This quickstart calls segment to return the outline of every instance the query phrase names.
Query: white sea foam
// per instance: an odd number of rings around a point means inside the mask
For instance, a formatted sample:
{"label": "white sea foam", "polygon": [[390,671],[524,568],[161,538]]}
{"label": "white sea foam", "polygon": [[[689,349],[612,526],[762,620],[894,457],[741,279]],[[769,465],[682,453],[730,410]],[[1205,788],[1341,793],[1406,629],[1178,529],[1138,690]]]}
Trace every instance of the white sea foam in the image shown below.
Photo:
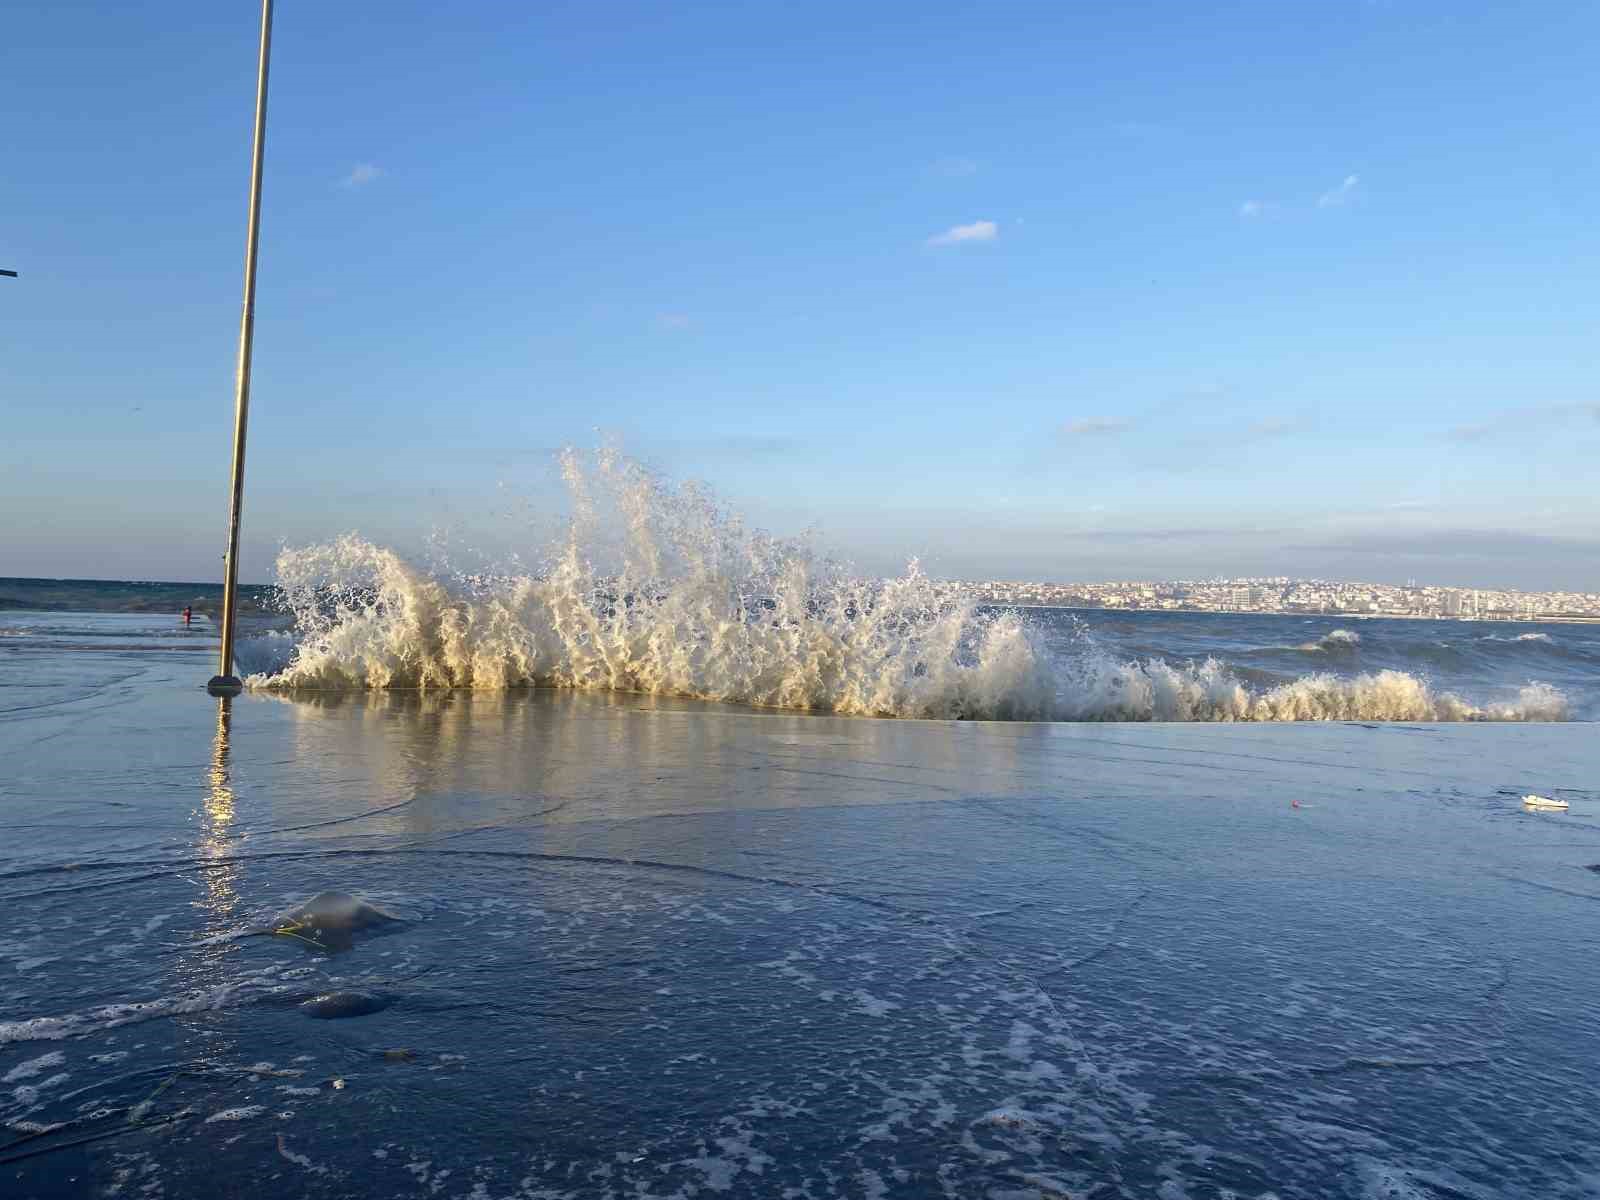
{"label": "white sea foam", "polygon": [[0,1046],[29,1041],[58,1041],[146,1021],[198,1012],[212,1011],[250,1003],[286,992],[290,987],[275,980],[271,969],[249,975],[233,983],[198,989],[180,995],[160,997],[145,1001],[116,1003],[62,1016],[44,1016],[0,1022]]}
{"label": "white sea foam", "polygon": [[42,1074],[44,1070],[65,1064],[65,1056],[60,1052],[51,1052],[37,1058],[20,1063],[0,1078],[0,1083],[13,1083]]}
{"label": "white sea foam", "polygon": [[[1113,659],[1085,641],[1066,657],[1052,657],[1039,633],[1017,613],[981,610],[960,587],[930,580],[914,564],[897,580],[862,580],[798,543],[754,533],[698,486],[674,486],[618,453],[565,454],[562,466],[574,509],[569,527],[540,572],[472,576],[422,570],[393,551],[353,536],[281,554],[277,567],[283,599],[296,618],[296,641],[260,638],[245,661],[261,664],[247,682],[259,689],[477,688],[552,687],[665,695],[852,715],[1009,720],[1545,720],[1565,717],[1565,700],[1555,690],[1534,684],[1510,705],[1476,706],[1396,670],[1349,678],[1317,673],[1268,690],[1253,690],[1216,661],[1187,665]],[[1339,629],[1314,644],[1324,650],[1354,648],[1360,635]]]}
{"label": "white sea foam", "polygon": [[205,1119],[206,1124],[233,1122],[252,1119],[263,1114],[267,1108],[262,1105],[235,1106],[212,1114]]}

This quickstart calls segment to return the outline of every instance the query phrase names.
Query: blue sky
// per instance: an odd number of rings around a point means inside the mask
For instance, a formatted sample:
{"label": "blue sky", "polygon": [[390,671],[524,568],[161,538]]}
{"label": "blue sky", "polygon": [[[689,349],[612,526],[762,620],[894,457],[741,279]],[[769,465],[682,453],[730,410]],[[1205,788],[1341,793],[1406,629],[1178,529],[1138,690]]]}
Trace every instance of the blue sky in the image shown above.
{"label": "blue sky", "polygon": [[[354,530],[409,549],[438,525],[483,544],[517,543],[511,512],[551,504],[550,448],[610,438],[675,477],[704,479],[753,521],[781,534],[807,529],[869,570],[895,570],[915,554],[936,574],[1063,579],[1266,573],[1600,589],[1600,293],[1598,7],[1583,4],[1311,3],[1064,5],[303,4],[285,0],[275,25],[243,577],[267,579],[275,549]],[[257,15],[248,3],[59,3],[7,13],[7,69],[0,77],[0,267],[0,385],[0,575],[217,578],[223,545]]]}

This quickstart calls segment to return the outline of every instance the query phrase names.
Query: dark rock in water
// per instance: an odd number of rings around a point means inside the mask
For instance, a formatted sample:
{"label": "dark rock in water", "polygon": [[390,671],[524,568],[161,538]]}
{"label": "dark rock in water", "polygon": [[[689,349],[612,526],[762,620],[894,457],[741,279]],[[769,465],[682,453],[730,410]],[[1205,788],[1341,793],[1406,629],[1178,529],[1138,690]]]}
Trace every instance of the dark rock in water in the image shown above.
{"label": "dark rock in water", "polygon": [[1595,872],[1600,873],[1600,863],[1587,865],[1586,869]]}
{"label": "dark rock in water", "polygon": [[311,1017],[321,1019],[335,1019],[364,1016],[380,1011],[390,1005],[388,998],[377,993],[358,991],[340,991],[318,995],[299,1004],[300,1011]]}
{"label": "dark rock in water", "polygon": [[401,919],[351,895],[340,892],[325,892],[274,919],[271,932],[276,935],[291,937],[320,949],[334,951],[349,949],[357,933],[376,931],[405,924]]}

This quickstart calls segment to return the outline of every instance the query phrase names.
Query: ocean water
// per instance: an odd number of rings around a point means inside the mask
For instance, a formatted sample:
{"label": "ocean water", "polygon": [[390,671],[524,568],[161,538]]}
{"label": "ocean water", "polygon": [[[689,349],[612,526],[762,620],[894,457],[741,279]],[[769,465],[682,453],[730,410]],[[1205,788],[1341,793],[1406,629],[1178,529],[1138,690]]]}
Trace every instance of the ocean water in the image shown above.
{"label": "ocean water", "polygon": [[[1600,624],[1545,624],[1044,609],[1003,611],[951,600],[938,617],[958,628],[910,638],[833,675],[792,645],[751,648],[735,617],[704,624],[733,630],[738,652],[757,662],[763,652],[776,667],[745,669],[717,652],[657,654],[658,632],[610,657],[601,631],[582,630],[565,646],[524,611],[514,624],[498,613],[486,623],[497,633],[461,632],[459,641],[548,637],[543,666],[537,649],[448,645],[452,604],[472,622],[495,601],[444,598],[432,613],[374,598],[333,617],[314,612],[301,626],[288,602],[276,612],[267,588],[257,607],[242,614],[239,668],[258,691],[308,691],[560,688],[664,695],[850,715],[1083,721],[1390,720],[1593,721],[1600,717]],[[0,610],[0,697],[70,695],[102,678],[80,655],[91,652],[128,667],[152,654],[214,652],[219,632],[215,615],[197,612],[189,627],[140,585],[49,581],[53,595],[103,607],[80,611]],[[118,612],[108,605],[129,600],[152,607]],[[197,594],[197,585],[168,585],[183,595]],[[812,628],[799,636],[820,641],[829,635]],[[981,645],[987,635],[1011,655]]]}
{"label": "ocean water", "polygon": [[[547,690],[253,692],[221,702],[199,690],[212,665],[203,648],[137,653],[116,647],[72,652],[77,690],[0,716],[0,1194],[10,1197],[262,1195],[330,1197],[1349,1197],[1587,1197],[1600,1189],[1600,1014],[1593,943],[1600,868],[1600,750],[1580,723],[1000,723],[846,718],[618,693]],[[280,916],[322,892],[346,892],[396,918],[339,944]],[[1565,814],[1529,814],[1518,801],[1530,789],[1569,800]]]}
{"label": "ocean water", "polygon": [[[283,552],[273,587],[249,589],[237,666],[255,691],[320,691],[554,688],[677,697],[838,715],[943,719],[1082,721],[1562,721],[1600,718],[1600,624],[1518,624],[1002,609],[977,605],[960,586],[928,578],[914,563],[896,580],[865,579],[807,545],[755,532],[701,487],[674,484],[616,453],[562,457],[569,500],[553,534],[517,562],[463,570],[444,556],[422,563],[355,536]],[[210,631],[219,589],[202,585],[0,580],[0,653],[20,657],[113,639],[131,653],[175,649]],[[199,625],[179,631],[169,617],[190,602],[204,615]]]}
{"label": "ocean water", "polygon": [[[144,613],[162,617],[180,613],[187,605],[200,620],[216,620],[221,608],[223,593],[222,584],[151,581],[71,580],[28,578],[0,578],[0,615],[8,612],[55,613],[69,612]],[[243,585],[239,588],[238,611],[248,616],[261,614],[274,593],[272,587]]]}
{"label": "ocean water", "polygon": [[[243,696],[214,700],[215,628],[176,619],[197,588],[0,580],[0,1197],[903,1197],[1439,1200],[1600,1196],[1600,1025],[1593,929],[1600,893],[1600,740],[1595,734],[1597,631],[1587,627],[986,610],[919,574],[873,584],[805,549],[752,535],[705,497],[613,461],[574,475],[574,517],[534,569],[446,570],[355,539],[290,552],[245,621]],[[385,919],[347,934],[292,913],[327,892],[350,896]],[[1561,814],[1524,810],[1530,790],[1569,802]]]}

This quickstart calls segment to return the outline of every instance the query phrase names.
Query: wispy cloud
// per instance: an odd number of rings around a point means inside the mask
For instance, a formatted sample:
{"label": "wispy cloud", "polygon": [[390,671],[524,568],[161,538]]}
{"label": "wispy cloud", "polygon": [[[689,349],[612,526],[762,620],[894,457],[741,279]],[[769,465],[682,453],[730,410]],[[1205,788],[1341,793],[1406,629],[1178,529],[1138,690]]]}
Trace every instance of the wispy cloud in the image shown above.
{"label": "wispy cloud", "polygon": [[341,186],[348,188],[360,187],[372,183],[385,173],[379,166],[369,163],[361,163],[354,166],[341,181]]}
{"label": "wispy cloud", "polygon": [[1593,563],[1595,554],[1600,551],[1600,543],[1592,539],[1499,529],[1422,529],[1411,531],[1382,530],[1355,533],[1316,544],[1290,548],[1358,552],[1365,555],[1422,558],[1513,558],[1547,552],[1563,553],[1586,557],[1585,567]]}
{"label": "wispy cloud", "polygon": [[979,220],[970,224],[955,226],[928,239],[926,244],[932,246],[942,246],[976,242],[987,242],[995,240],[1000,229],[995,221]]}
{"label": "wispy cloud", "polygon": [[1446,431],[1445,435],[1449,440],[1468,442],[1480,441],[1495,435],[1506,436],[1548,428],[1600,422],[1600,402],[1581,402],[1526,406],[1504,411],[1484,421],[1459,425]]}
{"label": "wispy cloud", "polygon": [[1248,439],[1260,439],[1277,437],[1295,433],[1307,427],[1307,421],[1297,417],[1274,416],[1258,420],[1248,425],[1244,431],[1244,437]]}
{"label": "wispy cloud", "polygon": [[1290,532],[1286,529],[1262,527],[1194,527],[1170,528],[1137,528],[1116,527],[1110,528],[1067,530],[1057,531],[1054,536],[1074,540],[1119,542],[1124,541],[1196,541],[1210,539],[1236,538],[1240,536],[1277,536]]}
{"label": "wispy cloud", "polygon": [[1344,205],[1355,193],[1359,185],[1359,176],[1352,174],[1345,177],[1343,181],[1336,187],[1322,194],[1316,203],[1319,208],[1335,207]]}
{"label": "wispy cloud", "polygon": [[1104,435],[1124,432],[1131,428],[1131,423],[1125,419],[1109,417],[1095,417],[1073,420],[1063,425],[1059,431],[1063,437],[1078,437]]}
{"label": "wispy cloud", "polygon": [[1246,200],[1238,207],[1238,215],[1243,218],[1252,219],[1260,216],[1264,210],[1262,202],[1255,200]]}
{"label": "wispy cloud", "polygon": [[1244,421],[1231,417],[1219,420],[1202,419],[1195,423],[1178,421],[1170,433],[1157,432],[1150,439],[1134,469],[1168,475],[1186,475],[1236,469],[1238,457],[1249,446],[1302,434],[1314,428],[1315,420],[1309,413],[1275,415]]}
{"label": "wispy cloud", "polygon": [[957,178],[970,177],[978,172],[979,164],[974,160],[963,157],[946,157],[935,161],[928,168],[929,173],[944,178]]}
{"label": "wispy cloud", "polygon": [[665,330],[680,331],[692,328],[694,324],[693,318],[683,312],[664,312],[656,315],[655,320],[657,327]]}

